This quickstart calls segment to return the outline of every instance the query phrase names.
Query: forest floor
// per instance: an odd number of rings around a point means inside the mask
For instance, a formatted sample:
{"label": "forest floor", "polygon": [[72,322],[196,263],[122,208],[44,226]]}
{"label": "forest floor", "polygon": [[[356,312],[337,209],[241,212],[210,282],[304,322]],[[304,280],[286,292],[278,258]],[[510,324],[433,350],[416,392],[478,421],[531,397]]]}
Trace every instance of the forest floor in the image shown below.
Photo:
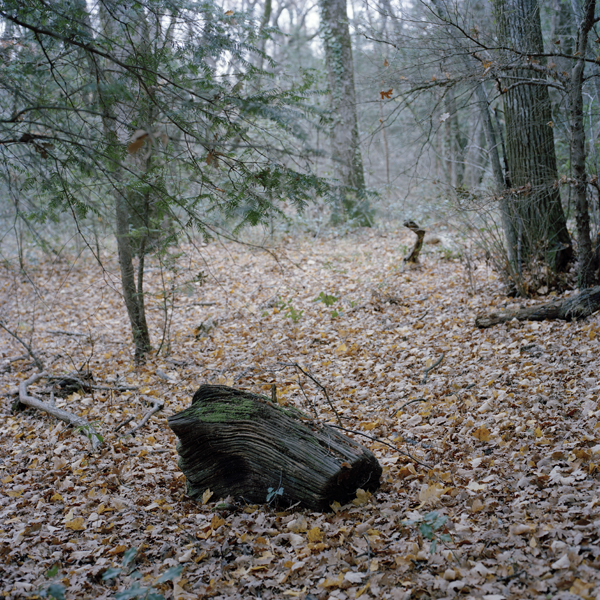
{"label": "forest floor", "polygon": [[[5,264],[0,273],[1,316],[5,324],[34,345],[48,372],[58,376],[87,365],[97,385],[138,387],[127,391],[93,390],[56,397],[56,404],[92,421],[104,438],[104,446],[92,455],[87,437],[40,411],[10,412],[13,397],[3,396],[0,420],[0,594],[7,598],[60,597],[86,599],[145,597],[196,598],[406,599],[411,598],[600,598],[600,405],[599,364],[600,314],[579,322],[512,322],[482,331],[474,327],[475,314],[523,303],[504,297],[498,280],[485,263],[461,261],[439,246],[426,245],[420,269],[404,269],[401,257],[412,240],[411,233],[366,231],[325,239],[285,239],[272,254],[239,245],[214,243],[187,251],[162,270],[156,263],[147,268],[148,314],[155,348],[166,331],[161,351],[142,366],[134,365],[129,328],[112,258],[102,268],[90,258],[39,261],[24,272]],[[380,490],[325,514],[265,505],[227,504],[207,493],[204,504],[188,499],[167,417],[187,407],[200,383],[223,383],[265,393],[275,382],[279,398],[308,412],[299,384],[312,397],[324,422],[335,420],[319,389],[279,362],[299,363],[324,385],[348,428],[381,439],[398,448],[355,437],[374,452],[384,469]],[[0,335],[0,394],[6,394],[37,371],[18,343],[2,331]],[[153,396],[166,403],[135,436],[123,435],[143,417]],[[317,300],[321,293],[338,299],[329,306]],[[46,384],[42,380],[29,389],[38,394]]]}

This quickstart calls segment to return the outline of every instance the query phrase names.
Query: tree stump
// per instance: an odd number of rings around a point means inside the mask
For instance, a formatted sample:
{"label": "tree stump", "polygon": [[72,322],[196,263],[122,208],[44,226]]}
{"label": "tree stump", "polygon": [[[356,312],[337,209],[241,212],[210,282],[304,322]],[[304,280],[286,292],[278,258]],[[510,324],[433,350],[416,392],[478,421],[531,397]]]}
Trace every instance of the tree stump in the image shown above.
{"label": "tree stump", "polygon": [[549,319],[575,320],[585,318],[600,309],[600,286],[581,290],[580,293],[563,300],[557,300],[544,304],[513,310],[509,310],[476,316],[475,325],[480,328],[485,328],[516,319],[521,321],[526,320],[539,321]]}
{"label": "tree stump", "polygon": [[408,228],[416,234],[417,238],[414,246],[409,255],[403,259],[405,263],[412,264],[417,264],[419,261],[419,255],[423,245],[423,242],[426,231],[413,221],[406,221],[403,225]]}
{"label": "tree stump", "polygon": [[209,488],[217,498],[229,496],[251,503],[266,503],[269,489],[281,491],[277,497],[280,504],[288,505],[297,504],[315,511],[327,510],[334,501],[345,503],[354,498],[358,488],[373,491],[378,488],[382,469],[372,452],[333,428],[315,421],[294,408],[278,406],[263,396],[221,385],[202,385],[195,394],[190,407],[168,418],[168,424],[178,437],[179,466],[187,479],[187,494],[196,500]]}

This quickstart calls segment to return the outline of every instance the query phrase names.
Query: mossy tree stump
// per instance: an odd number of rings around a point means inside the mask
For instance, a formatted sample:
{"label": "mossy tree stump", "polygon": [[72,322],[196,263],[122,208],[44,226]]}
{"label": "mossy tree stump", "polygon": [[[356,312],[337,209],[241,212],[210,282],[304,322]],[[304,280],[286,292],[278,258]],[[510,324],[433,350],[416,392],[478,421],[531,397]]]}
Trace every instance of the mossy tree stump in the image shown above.
{"label": "mossy tree stump", "polygon": [[190,497],[199,499],[208,488],[217,497],[231,496],[252,503],[266,503],[269,488],[283,491],[278,499],[281,504],[290,505],[298,503],[302,506],[314,510],[328,510],[331,503],[337,501],[342,504],[354,498],[358,488],[372,491],[378,488],[382,469],[372,452],[333,428],[316,422],[296,409],[278,406],[262,396],[225,386],[215,385],[202,385],[195,394],[190,407],[168,418],[168,424],[178,437],[179,466],[187,478],[187,492]]}

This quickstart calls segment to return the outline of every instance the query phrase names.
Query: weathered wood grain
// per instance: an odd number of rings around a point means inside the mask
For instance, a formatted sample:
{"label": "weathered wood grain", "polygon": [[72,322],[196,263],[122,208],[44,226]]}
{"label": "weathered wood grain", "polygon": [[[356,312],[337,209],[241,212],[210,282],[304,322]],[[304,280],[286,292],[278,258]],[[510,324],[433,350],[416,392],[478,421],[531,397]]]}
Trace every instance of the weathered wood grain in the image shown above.
{"label": "weathered wood grain", "polygon": [[266,397],[224,386],[203,385],[197,390],[190,407],[168,419],[169,425],[178,437],[179,466],[187,478],[187,492],[193,498],[199,498],[209,488],[217,498],[229,496],[252,503],[266,503],[269,488],[275,489],[284,488],[279,502],[288,505],[297,504],[315,510],[327,510],[333,501],[344,503],[355,497],[358,488],[374,491],[378,487],[382,469],[372,452],[347,436],[326,425],[318,423],[294,408],[282,407],[272,403]]}

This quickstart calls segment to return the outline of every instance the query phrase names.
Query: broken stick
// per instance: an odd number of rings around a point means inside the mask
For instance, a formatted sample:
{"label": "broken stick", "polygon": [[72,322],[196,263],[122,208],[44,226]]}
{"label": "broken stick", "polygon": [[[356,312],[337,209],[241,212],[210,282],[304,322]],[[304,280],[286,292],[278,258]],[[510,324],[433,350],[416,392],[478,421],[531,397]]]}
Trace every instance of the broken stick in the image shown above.
{"label": "broken stick", "polygon": [[91,442],[93,452],[102,444],[103,440],[90,423],[85,419],[28,395],[27,388],[40,379],[47,377],[47,373],[44,372],[34,375],[19,384],[19,402],[27,406],[43,411],[81,430]]}
{"label": "broken stick", "polygon": [[153,415],[161,410],[164,406],[164,401],[154,398],[150,398],[146,396],[142,396],[146,401],[152,404],[152,409],[146,412],[139,424],[129,431],[120,437],[124,437],[129,435],[133,435],[146,424]]}

